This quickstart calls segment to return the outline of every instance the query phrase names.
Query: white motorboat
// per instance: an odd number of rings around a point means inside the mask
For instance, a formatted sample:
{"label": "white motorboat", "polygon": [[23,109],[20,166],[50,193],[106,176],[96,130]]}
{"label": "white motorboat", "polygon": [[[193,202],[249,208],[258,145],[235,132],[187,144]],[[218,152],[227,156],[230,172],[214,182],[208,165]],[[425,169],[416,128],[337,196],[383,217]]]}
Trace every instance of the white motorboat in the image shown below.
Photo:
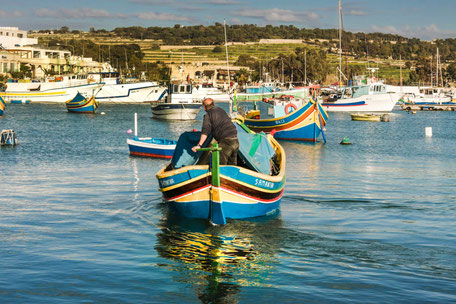
{"label": "white motorboat", "polygon": [[338,98],[328,99],[322,102],[323,108],[328,112],[391,112],[401,96],[401,94],[395,93],[387,92],[385,83],[373,83],[362,86],[357,86],[345,87],[341,89],[341,94]]}
{"label": "white motorboat", "polygon": [[75,97],[78,92],[86,97],[96,94],[103,85],[103,83],[92,82],[87,79],[87,75],[65,75],[61,76],[56,76],[48,77],[43,81],[27,81],[7,82],[5,92],[0,92],[0,95],[7,101],[11,103],[15,103],[19,102],[23,103],[34,102],[59,102],[63,103]]}
{"label": "white motorboat", "polygon": [[126,82],[119,78],[119,72],[101,72],[97,73],[88,73],[88,80],[90,81],[100,83],[104,83],[103,87],[96,95],[97,100],[101,102],[112,102],[127,103],[131,102],[138,103],[148,103],[156,101],[163,97],[167,88],[166,86],[161,86],[155,82]]}
{"label": "white motorboat", "polygon": [[206,98],[210,98],[216,101],[229,102],[230,100],[230,96],[228,93],[224,92],[220,89],[213,86],[212,84],[208,83],[204,83],[199,85],[195,85],[193,88],[193,94],[195,99],[199,99],[202,100]]}
{"label": "white motorboat", "polygon": [[152,116],[159,119],[174,120],[193,120],[202,108],[201,100],[195,97],[193,93],[193,86],[190,84],[171,84],[167,90],[167,94],[163,100],[151,104]]}

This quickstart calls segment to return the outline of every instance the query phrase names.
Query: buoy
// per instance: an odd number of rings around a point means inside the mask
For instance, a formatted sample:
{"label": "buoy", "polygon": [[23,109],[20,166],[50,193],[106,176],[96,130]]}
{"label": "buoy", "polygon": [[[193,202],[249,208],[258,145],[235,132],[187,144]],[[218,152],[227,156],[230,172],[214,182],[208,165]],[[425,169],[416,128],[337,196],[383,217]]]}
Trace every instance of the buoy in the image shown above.
{"label": "buoy", "polygon": [[426,127],[425,129],[425,133],[426,137],[432,137],[432,127]]}
{"label": "buoy", "polygon": [[351,143],[348,137],[349,136],[345,136],[341,142],[340,143],[340,144],[345,145],[350,145]]}
{"label": "buoy", "polygon": [[104,115],[105,115],[105,112],[102,112],[99,114]]}
{"label": "buoy", "polygon": [[127,134],[131,134],[133,132],[132,129],[128,129],[127,132]]}
{"label": "buoy", "polygon": [[410,113],[415,114],[416,114],[416,111],[413,111]]}

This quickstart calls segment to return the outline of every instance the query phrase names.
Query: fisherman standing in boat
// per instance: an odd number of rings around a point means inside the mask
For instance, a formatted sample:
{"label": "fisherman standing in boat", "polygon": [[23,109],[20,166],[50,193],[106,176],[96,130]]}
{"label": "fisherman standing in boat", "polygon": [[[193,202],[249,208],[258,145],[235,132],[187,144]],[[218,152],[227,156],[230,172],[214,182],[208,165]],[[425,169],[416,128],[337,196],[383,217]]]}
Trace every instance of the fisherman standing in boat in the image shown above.
{"label": "fisherman standing in boat", "polygon": [[237,136],[237,129],[226,112],[222,109],[215,106],[213,99],[209,98],[205,98],[202,103],[206,113],[203,120],[202,133],[198,145],[192,148],[193,152],[196,152],[206,140],[210,133],[216,141],[217,141],[221,149],[220,156],[220,165],[237,165],[237,155],[239,148],[239,142]]}

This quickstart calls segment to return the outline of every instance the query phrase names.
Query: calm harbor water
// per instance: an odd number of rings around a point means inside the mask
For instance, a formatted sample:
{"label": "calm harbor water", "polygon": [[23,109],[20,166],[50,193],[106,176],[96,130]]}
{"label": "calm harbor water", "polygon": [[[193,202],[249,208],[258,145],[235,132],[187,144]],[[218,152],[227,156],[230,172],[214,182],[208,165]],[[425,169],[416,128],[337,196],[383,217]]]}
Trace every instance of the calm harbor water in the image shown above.
{"label": "calm harbor water", "polygon": [[[0,303],[345,303],[456,303],[456,112],[419,112],[415,115],[394,111],[389,122],[352,122],[348,114],[330,114],[326,135],[327,144],[283,143],[287,156],[287,184],[279,212],[271,216],[245,221],[231,221],[225,226],[209,227],[205,221],[179,219],[168,216],[154,175],[167,161],[130,157],[126,143],[127,130],[133,128],[133,114],[138,113],[139,135],[177,139],[180,132],[201,127],[201,113],[194,122],[169,122],[153,120],[148,105],[118,105],[102,104],[99,110],[106,115],[80,115],[67,113],[64,105],[41,104],[9,105],[0,121],[0,129],[15,129],[20,145],[0,148]],[[338,144],[347,135],[353,144],[345,146]],[[425,138],[425,129],[429,125],[433,130],[433,137]]]}

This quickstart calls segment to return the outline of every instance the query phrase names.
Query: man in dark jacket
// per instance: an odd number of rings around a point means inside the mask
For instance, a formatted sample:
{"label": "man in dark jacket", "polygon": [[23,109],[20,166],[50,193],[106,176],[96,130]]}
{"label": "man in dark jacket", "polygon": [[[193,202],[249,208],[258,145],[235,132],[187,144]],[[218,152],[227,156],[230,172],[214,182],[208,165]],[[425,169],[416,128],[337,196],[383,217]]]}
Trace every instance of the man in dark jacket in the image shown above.
{"label": "man in dark jacket", "polygon": [[237,155],[239,148],[239,144],[237,136],[237,130],[230,118],[224,110],[215,106],[214,101],[210,98],[203,99],[203,106],[206,112],[203,122],[202,129],[202,133],[198,145],[193,147],[192,149],[195,153],[206,140],[210,133],[216,141],[217,141],[221,149],[220,156],[220,165],[237,165]]}

